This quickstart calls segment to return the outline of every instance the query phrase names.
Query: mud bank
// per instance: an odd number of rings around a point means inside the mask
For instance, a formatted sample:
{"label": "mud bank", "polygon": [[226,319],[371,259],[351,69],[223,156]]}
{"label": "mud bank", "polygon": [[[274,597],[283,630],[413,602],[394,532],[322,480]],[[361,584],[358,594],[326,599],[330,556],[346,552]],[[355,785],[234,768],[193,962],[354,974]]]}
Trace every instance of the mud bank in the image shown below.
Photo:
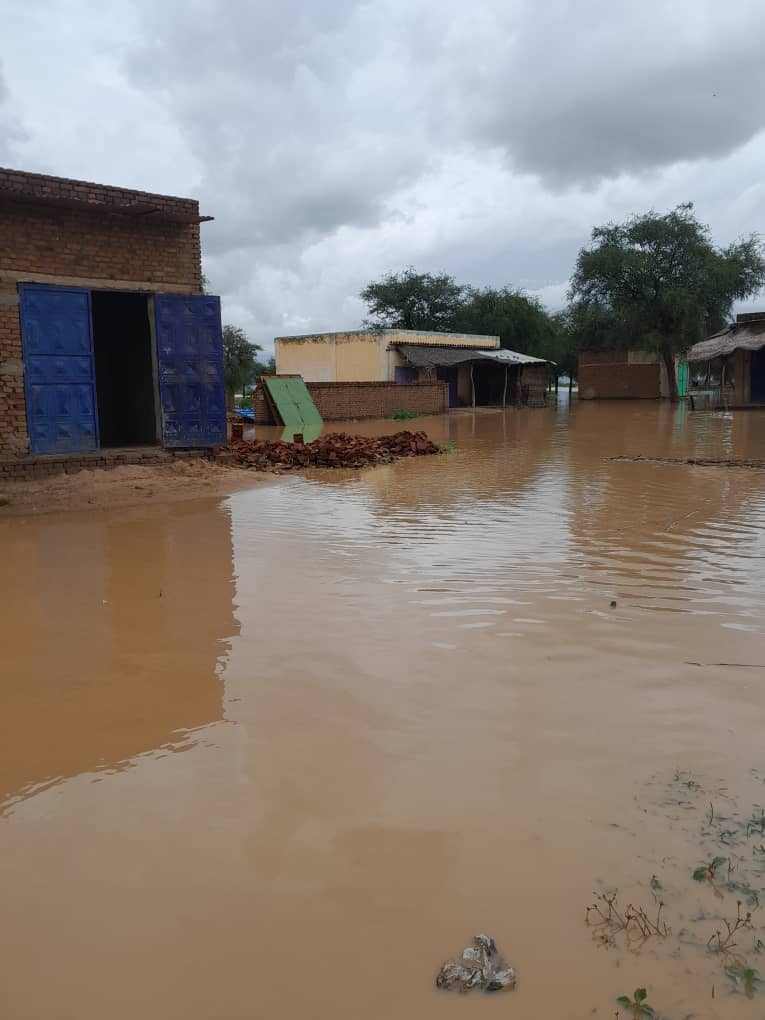
{"label": "mud bank", "polygon": [[86,469],[70,475],[64,474],[43,479],[4,482],[0,488],[0,518],[32,514],[137,506],[158,502],[171,502],[213,495],[223,495],[239,488],[259,484],[253,473],[241,468],[200,459],[153,466],[130,465],[107,469]]}

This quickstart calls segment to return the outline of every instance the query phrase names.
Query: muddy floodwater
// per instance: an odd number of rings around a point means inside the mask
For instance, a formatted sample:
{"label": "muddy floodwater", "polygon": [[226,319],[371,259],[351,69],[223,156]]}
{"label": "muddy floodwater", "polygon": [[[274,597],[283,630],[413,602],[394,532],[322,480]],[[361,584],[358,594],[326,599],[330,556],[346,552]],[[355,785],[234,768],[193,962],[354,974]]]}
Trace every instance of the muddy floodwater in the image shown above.
{"label": "muddy floodwater", "polygon": [[[646,986],[650,1005],[669,1019],[765,1016],[765,991],[742,971],[765,972],[765,823],[758,822],[765,799],[765,471],[610,461],[619,455],[765,457],[765,413],[710,414],[650,403],[563,403],[555,409],[473,413],[355,426],[366,433],[417,426],[454,450],[366,471],[266,477],[228,497],[0,520],[3,608],[0,623],[0,1011],[3,1020],[187,1020],[273,1018],[613,1018],[616,997]],[[438,992],[432,978],[478,931],[491,933],[518,974],[517,989],[490,996]],[[585,924],[585,908],[610,889],[655,919],[660,903],[671,934],[649,936]],[[723,953],[706,944],[736,913],[738,899],[753,917]],[[717,856],[726,860],[694,882],[691,872]]]}

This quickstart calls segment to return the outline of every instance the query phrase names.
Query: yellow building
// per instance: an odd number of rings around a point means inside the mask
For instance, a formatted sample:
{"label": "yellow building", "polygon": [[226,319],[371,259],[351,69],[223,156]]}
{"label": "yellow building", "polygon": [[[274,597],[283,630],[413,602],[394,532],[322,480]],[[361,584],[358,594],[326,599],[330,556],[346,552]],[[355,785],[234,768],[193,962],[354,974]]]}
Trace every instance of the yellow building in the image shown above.
{"label": "yellow building", "polygon": [[392,329],[368,329],[275,338],[276,374],[300,374],[306,382],[407,382],[411,380],[411,365],[399,350],[397,345],[432,347],[449,347],[457,349],[497,350],[500,346],[499,336]]}

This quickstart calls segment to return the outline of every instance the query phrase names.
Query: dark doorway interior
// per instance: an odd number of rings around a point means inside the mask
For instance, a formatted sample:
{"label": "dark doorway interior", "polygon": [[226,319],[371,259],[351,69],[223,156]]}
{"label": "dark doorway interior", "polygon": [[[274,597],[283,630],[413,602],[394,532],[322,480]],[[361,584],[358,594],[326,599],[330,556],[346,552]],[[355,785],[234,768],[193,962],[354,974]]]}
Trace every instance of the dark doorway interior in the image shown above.
{"label": "dark doorway interior", "polygon": [[448,386],[448,407],[457,407],[459,403],[458,394],[458,370],[457,366],[444,367],[440,366],[437,369],[437,376],[438,380],[447,382]]}
{"label": "dark doorway interior", "polygon": [[765,349],[761,349],[756,351],[752,351],[751,358],[751,402],[765,403]]}
{"label": "dark doorway interior", "polygon": [[116,447],[154,444],[157,440],[154,378],[148,305],[148,297],[139,294],[107,292],[92,292],[93,335],[100,442],[101,447]]}
{"label": "dark doorway interior", "polygon": [[[495,363],[489,363],[485,362],[474,363],[474,381],[476,393],[476,404],[483,406],[502,406],[504,397],[506,404],[510,405],[518,399],[518,366],[506,366]],[[507,372],[507,387],[505,391],[506,374]]]}

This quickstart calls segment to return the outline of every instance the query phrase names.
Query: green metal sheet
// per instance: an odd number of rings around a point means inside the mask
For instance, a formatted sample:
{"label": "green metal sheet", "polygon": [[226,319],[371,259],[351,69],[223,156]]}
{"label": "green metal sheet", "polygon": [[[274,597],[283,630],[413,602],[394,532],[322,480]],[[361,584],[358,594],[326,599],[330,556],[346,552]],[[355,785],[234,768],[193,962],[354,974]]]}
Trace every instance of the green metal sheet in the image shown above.
{"label": "green metal sheet", "polygon": [[270,376],[262,378],[269,395],[285,427],[299,432],[310,426],[321,426],[323,421],[301,376]]}
{"label": "green metal sheet", "polygon": [[676,375],[678,396],[683,399],[687,394],[688,390],[689,366],[687,361],[679,361],[677,367],[677,371]]}

